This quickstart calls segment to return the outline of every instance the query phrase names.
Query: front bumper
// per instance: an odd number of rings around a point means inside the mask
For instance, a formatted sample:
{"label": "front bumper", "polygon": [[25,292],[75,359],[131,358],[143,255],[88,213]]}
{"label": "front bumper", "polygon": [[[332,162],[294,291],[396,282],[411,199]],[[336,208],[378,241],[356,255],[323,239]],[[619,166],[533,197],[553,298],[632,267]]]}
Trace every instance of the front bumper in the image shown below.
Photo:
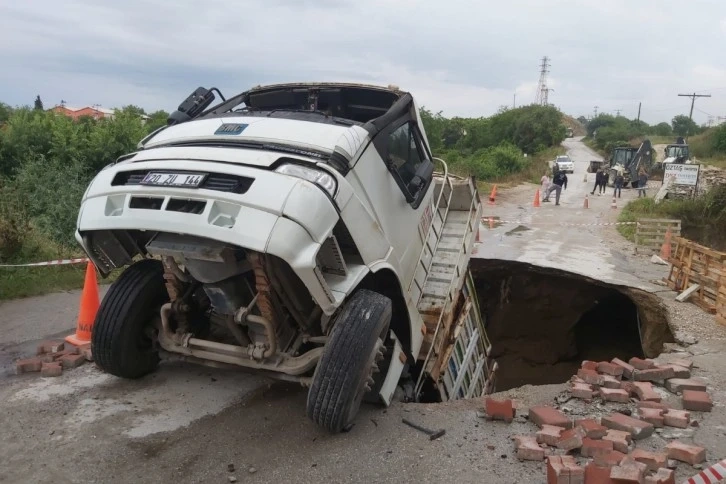
{"label": "front bumper", "polygon": [[[98,266],[105,264],[99,254],[103,247],[91,247],[95,232],[140,231],[186,234],[220,241],[258,252],[272,254],[286,261],[306,286],[326,314],[331,314],[346,295],[336,293],[327,286],[317,267],[317,255],[321,246],[330,235],[339,217],[331,199],[318,187],[307,181],[266,170],[209,162],[187,161],[153,161],[114,166],[99,173],[92,183],[82,201],[77,223],[76,238],[89,256]],[[119,171],[144,169],[157,170],[171,170],[220,173],[253,178],[253,182],[245,193],[239,194],[203,189],[133,185],[112,186],[111,181]],[[197,208],[194,213],[175,210],[186,200],[195,202]],[[141,209],[138,200],[156,199]]]}

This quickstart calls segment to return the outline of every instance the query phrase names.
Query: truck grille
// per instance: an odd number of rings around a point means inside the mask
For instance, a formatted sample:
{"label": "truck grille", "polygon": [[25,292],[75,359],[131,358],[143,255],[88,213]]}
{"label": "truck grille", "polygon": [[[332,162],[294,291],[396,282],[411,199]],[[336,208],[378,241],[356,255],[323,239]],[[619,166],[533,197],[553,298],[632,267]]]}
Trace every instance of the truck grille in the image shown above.
{"label": "truck grille", "polygon": [[[246,177],[234,175],[214,173],[209,173],[204,181],[198,188],[218,191],[242,194],[247,192],[254,180],[254,179]],[[120,172],[116,174],[111,184],[112,186],[129,185],[139,185],[145,176],[151,171],[158,172],[164,170],[135,170]],[[188,172],[203,174],[204,172]]]}

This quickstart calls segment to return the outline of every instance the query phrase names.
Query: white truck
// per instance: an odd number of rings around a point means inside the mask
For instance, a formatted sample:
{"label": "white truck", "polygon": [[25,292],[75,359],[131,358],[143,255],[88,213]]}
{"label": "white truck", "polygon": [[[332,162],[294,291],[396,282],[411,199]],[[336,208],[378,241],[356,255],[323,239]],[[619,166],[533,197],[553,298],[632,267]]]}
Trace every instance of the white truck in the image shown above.
{"label": "white truck", "polygon": [[409,399],[445,400],[482,395],[493,390],[495,369],[468,266],[480,224],[481,206],[474,179],[453,177],[440,159],[442,172],[438,173],[413,96],[397,88],[335,83],[260,85],[226,100],[218,89],[196,89],[169,118],[169,123],[140,141],[137,151],[123,156],[97,174],[82,197],[75,237],[104,278],[112,269],[127,266],[103,298],[92,332],[92,352],[99,368],[118,377],[139,378],[154,370],[162,357],[240,369],[308,386],[307,414],[314,422],[334,433],[351,425],[363,400],[389,405],[399,384]]}

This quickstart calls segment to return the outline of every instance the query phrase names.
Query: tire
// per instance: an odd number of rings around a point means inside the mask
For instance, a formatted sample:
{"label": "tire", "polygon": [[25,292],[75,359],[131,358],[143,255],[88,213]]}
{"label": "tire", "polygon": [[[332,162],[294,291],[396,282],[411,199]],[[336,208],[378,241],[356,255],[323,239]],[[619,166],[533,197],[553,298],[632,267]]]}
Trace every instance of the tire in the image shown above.
{"label": "tire", "polygon": [[159,315],[160,306],[169,300],[163,277],[164,270],[162,264],[159,260],[145,259],[130,265],[110,287],[99,308],[92,332],[91,348],[95,363],[104,371],[119,377],[132,379],[139,378],[153,371],[158,366],[159,358],[154,342],[146,331],[151,322]]}
{"label": "tire", "polygon": [[362,288],[356,292],[345,305],[336,321],[322,357],[316,368],[307,400],[307,415],[314,422],[332,433],[336,433],[348,427],[353,421],[360,408],[361,403],[367,390],[366,385],[377,355],[385,340],[390,324],[392,312],[392,304],[390,299],[382,295]]}

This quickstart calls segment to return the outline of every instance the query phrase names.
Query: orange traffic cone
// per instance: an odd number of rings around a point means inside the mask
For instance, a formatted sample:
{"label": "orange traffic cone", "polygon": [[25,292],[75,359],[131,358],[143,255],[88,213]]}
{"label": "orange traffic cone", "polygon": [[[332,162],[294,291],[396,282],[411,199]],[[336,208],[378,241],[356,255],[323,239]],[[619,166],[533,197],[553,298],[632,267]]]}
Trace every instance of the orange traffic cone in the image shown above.
{"label": "orange traffic cone", "polygon": [[494,206],[495,202],[497,188],[497,185],[495,184],[493,187],[489,197],[489,204]]}
{"label": "orange traffic cone", "polygon": [[480,237],[480,227],[478,224],[476,234],[475,243],[479,243],[481,242]]}
{"label": "orange traffic cone", "polygon": [[535,195],[533,205],[535,207],[539,207],[541,206],[540,199],[540,191],[541,190],[537,189]]}
{"label": "orange traffic cone", "polygon": [[671,228],[669,227],[666,232],[664,242],[661,247],[660,256],[662,260],[668,261],[671,255]]}
{"label": "orange traffic cone", "polygon": [[584,200],[583,208],[588,209],[589,207],[589,199],[587,193]]}
{"label": "orange traffic cone", "polygon": [[91,332],[100,303],[97,279],[95,266],[89,261],[86,271],[84,285],[81,296],[79,313],[77,323],[77,328],[75,334],[67,336],[65,339],[68,343],[78,346],[89,344],[91,340]]}

